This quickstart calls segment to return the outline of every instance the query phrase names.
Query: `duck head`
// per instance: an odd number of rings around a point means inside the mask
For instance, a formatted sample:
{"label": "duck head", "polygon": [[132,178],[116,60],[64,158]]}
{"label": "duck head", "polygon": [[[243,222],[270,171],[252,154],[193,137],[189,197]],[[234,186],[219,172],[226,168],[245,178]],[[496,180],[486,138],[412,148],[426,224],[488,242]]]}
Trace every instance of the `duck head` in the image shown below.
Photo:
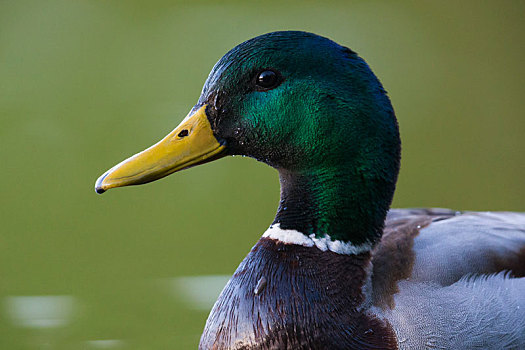
{"label": "duck head", "polygon": [[198,102],[179,126],[157,144],[111,168],[96,181],[96,192],[102,193],[110,188],[147,183],[180,170],[229,155],[245,155],[266,163],[279,171],[281,186],[281,200],[274,224],[279,224],[281,229],[294,229],[306,235],[325,236],[356,244],[373,244],[381,235],[384,220],[393,196],[400,161],[400,142],[396,118],[386,92],[365,61],[352,51],[326,38],[304,32],[286,31],[265,34],[238,45],[219,60],[210,73]]}

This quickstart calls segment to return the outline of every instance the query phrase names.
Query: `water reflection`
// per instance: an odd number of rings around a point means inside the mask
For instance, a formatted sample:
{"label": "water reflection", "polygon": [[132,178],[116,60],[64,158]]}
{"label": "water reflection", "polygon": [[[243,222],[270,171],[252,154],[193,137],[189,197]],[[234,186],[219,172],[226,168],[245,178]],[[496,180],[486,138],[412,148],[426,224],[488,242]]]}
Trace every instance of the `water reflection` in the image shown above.
{"label": "water reflection", "polygon": [[[152,284],[152,279],[135,279],[122,289],[98,290],[93,294],[60,295],[8,296],[0,299],[0,320],[5,319],[11,329],[12,339],[7,341],[23,345],[28,349],[48,349],[52,350],[73,349],[139,349],[144,344],[165,344],[166,340],[155,340],[160,335],[169,334],[170,341],[182,348],[193,348],[198,341],[206,316],[231,276],[229,275],[197,276],[174,277],[157,280]],[[188,318],[193,321],[190,328],[187,323]],[[0,338],[0,349],[4,348]],[[181,330],[181,325],[187,327]]]}
{"label": "water reflection", "polygon": [[169,292],[186,303],[189,308],[202,311],[209,311],[217,299],[220,293],[230,278],[230,275],[208,275],[206,276],[190,276],[170,278],[162,280],[161,282],[168,285]]}
{"label": "water reflection", "polygon": [[87,343],[90,348],[99,349],[113,349],[122,348],[124,344],[125,343],[121,340],[115,339],[108,339],[104,340],[93,340],[87,341]]}
{"label": "water reflection", "polygon": [[69,324],[77,311],[77,301],[73,296],[63,295],[56,295],[54,296],[10,296],[5,298],[5,307],[8,318],[12,324],[19,327],[34,328],[49,328],[62,327]]}

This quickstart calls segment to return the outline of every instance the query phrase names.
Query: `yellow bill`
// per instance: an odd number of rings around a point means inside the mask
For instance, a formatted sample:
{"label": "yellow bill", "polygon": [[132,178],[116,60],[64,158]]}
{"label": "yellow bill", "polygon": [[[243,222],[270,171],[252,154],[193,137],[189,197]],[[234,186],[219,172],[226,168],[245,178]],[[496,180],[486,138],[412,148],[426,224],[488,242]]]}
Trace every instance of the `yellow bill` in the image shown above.
{"label": "yellow bill", "polygon": [[116,165],[97,179],[95,187],[96,192],[100,194],[111,188],[148,183],[166,176],[177,171],[215,159],[220,158],[225,150],[225,146],[220,144],[213,134],[210,124],[205,112],[206,104],[184,119],[178,127],[156,144]]}

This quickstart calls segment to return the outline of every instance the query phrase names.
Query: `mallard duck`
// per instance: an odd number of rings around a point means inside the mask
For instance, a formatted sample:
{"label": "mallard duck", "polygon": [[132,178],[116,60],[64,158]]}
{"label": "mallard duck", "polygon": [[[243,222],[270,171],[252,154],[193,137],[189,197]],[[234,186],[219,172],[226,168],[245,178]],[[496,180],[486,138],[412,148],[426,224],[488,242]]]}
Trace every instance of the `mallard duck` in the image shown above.
{"label": "mallard duck", "polygon": [[461,212],[443,209],[390,209],[400,164],[400,139],[395,114],[386,92],[365,61],[353,51],[326,38],[305,32],[285,31],[265,34],[238,45],[221,58],[211,71],[198,101],[181,124],[157,144],[111,168],[96,181],[96,192],[101,193],[115,187],[147,183],[181,170],[230,155],[250,156],[277,169],[280,177],[281,198],[275,219],[242,262],[221,293],[210,314],[200,341],[200,349],[501,349],[525,349],[525,213]]}

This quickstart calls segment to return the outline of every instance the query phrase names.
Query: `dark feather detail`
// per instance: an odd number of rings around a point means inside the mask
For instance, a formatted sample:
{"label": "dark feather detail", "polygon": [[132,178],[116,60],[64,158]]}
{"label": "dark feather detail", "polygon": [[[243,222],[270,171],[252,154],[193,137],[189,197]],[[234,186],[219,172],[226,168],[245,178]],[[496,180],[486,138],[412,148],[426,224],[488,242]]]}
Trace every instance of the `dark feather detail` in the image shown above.
{"label": "dark feather detail", "polygon": [[[343,255],[330,252],[324,252],[316,248],[285,244],[263,237],[254,247],[239,267],[221,294],[210,315],[201,339],[200,349],[397,349],[396,337],[390,325],[385,321],[363,312],[359,308],[365,300],[362,289],[367,277],[367,268],[370,263],[370,252],[357,255]],[[263,277],[266,281],[266,287],[257,294],[253,291]]]}
{"label": "dark feather detail", "polygon": [[494,255],[493,259],[494,265],[496,271],[509,271],[509,277],[519,278],[521,277],[525,277],[525,245],[515,254],[505,257]]}

